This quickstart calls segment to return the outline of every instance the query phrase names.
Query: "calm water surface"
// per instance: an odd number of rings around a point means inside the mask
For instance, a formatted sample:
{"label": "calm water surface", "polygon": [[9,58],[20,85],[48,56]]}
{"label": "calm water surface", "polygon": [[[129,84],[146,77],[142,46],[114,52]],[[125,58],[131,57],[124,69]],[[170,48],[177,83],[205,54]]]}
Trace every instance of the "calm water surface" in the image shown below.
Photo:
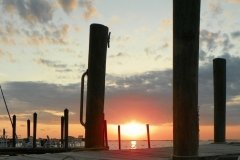
{"label": "calm water surface", "polygon": [[[128,140],[125,140],[121,141],[121,149],[139,149],[148,148],[148,144],[146,140],[140,140],[134,141]],[[171,140],[153,140],[149,143],[151,144],[151,148],[170,147],[174,146],[173,145],[173,141]],[[110,150],[117,150],[119,149],[118,142],[117,140],[110,140],[108,141]],[[212,143],[209,141],[200,141],[200,144],[207,144]]]}

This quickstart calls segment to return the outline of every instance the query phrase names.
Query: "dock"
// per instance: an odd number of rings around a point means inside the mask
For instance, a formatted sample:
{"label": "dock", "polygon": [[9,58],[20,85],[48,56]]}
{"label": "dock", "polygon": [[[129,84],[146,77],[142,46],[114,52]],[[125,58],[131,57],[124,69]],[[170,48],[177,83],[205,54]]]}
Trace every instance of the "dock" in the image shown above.
{"label": "dock", "polygon": [[[104,150],[100,151],[92,150],[73,150],[70,152],[55,153],[37,154],[23,154],[14,156],[4,155],[0,155],[0,159],[11,160],[26,160],[30,159],[41,160],[57,160],[61,159],[68,160],[79,160],[77,159],[86,160],[102,159],[107,160],[167,160],[171,159],[173,148],[171,147],[165,147],[163,148],[142,149],[116,150],[108,150],[110,151]],[[200,145],[199,150],[199,160],[224,160],[222,159],[231,160],[239,160],[238,156],[240,155],[240,144],[224,143],[226,144],[210,144]]]}

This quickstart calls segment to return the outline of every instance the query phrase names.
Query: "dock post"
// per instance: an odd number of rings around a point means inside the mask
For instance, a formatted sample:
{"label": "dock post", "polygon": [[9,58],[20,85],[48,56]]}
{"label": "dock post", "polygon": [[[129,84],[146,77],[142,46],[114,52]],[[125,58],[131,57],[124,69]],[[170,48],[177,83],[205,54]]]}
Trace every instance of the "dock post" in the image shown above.
{"label": "dock post", "polygon": [[120,125],[118,125],[118,138],[119,150],[121,150],[121,132]]}
{"label": "dock post", "polygon": [[64,116],[61,116],[61,145],[63,148],[64,140]]}
{"label": "dock post", "polygon": [[27,137],[29,141],[30,135],[30,120],[28,118],[27,123]]}
{"label": "dock post", "polygon": [[150,141],[150,137],[149,124],[146,124],[147,134],[148,148],[151,148]]}
{"label": "dock post", "polygon": [[223,143],[225,142],[226,118],[226,60],[222,58],[215,58],[213,61],[213,65],[214,85],[214,142],[217,143]]}
{"label": "dock post", "polygon": [[16,115],[13,115],[13,119],[12,130],[12,139],[13,147],[16,147]]}
{"label": "dock post", "polygon": [[36,148],[37,144],[36,146],[36,141],[37,127],[37,114],[36,111],[33,115],[33,148]]}
{"label": "dock post", "polygon": [[3,132],[3,139],[7,138],[6,137],[6,132],[4,127]]}
{"label": "dock post", "polygon": [[105,146],[108,150],[109,149],[108,140],[107,127],[107,122],[108,121],[104,120],[104,136]]}
{"label": "dock post", "polygon": [[200,4],[201,0],[173,0],[173,159],[175,160],[184,159],[184,158],[193,160],[197,159],[198,154],[199,138],[198,106],[198,73],[199,51],[199,40],[200,18]]}
{"label": "dock post", "polygon": [[68,149],[68,126],[69,116],[68,118],[69,111],[70,110],[66,109],[64,111],[64,126],[65,132],[64,133],[65,137],[64,140],[65,138],[65,142],[64,145],[65,143],[64,148],[67,149]]}
{"label": "dock post", "polygon": [[85,148],[104,148],[104,104],[105,86],[106,64],[106,59],[107,47],[109,39],[108,27],[100,24],[91,24],[90,27],[89,53],[88,66],[88,70],[87,74],[88,78],[87,83],[87,91],[86,112],[85,135]]}

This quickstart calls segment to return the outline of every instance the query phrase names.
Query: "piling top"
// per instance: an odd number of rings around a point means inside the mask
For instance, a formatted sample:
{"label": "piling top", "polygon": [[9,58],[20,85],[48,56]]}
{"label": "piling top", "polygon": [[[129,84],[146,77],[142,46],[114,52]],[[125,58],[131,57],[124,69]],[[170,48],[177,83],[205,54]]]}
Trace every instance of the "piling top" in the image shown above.
{"label": "piling top", "polygon": [[214,61],[212,62],[217,63],[226,63],[226,59],[224,58],[216,58],[212,60]]}
{"label": "piling top", "polygon": [[104,25],[95,23],[92,23],[90,26],[91,30],[93,28],[103,28],[104,30],[104,28],[108,30],[108,27]]}

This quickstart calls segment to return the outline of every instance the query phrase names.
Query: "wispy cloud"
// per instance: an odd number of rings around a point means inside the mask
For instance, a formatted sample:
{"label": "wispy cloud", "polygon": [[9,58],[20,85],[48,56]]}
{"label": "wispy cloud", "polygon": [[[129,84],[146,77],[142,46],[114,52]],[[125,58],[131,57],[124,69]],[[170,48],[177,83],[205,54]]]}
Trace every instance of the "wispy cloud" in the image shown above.
{"label": "wispy cloud", "polygon": [[37,63],[43,65],[47,66],[48,67],[52,68],[57,72],[71,72],[72,70],[67,68],[67,65],[62,63],[58,61],[54,61],[41,58],[40,58],[36,60]]}
{"label": "wispy cloud", "polygon": [[58,0],[59,3],[62,7],[64,11],[68,14],[78,7],[78,1],[76,0]]}
{"label": "wispy cloud", "polygon": [[20,16],[23,19],[30,23],[40,22],[41,23],[46,23],[51,20],[52,20],[53,14],[53,10],[54,10],[53,6],[49,1],[45,0],[6,0],[2,2],[3,7],[5,10],[6,11],[12,14],[16,14]]}
{"label": "wispy cloud", "polygon": [[214,0],[210,1],[210,3],[208,5],[209,10],[214,14],[212,15],[217,15],[222,13],[223,11],[221,4],[221,2],[217,0]]}
{"label": "wispy cloud", "polygon": [[[64,114],[62,110],[61,112],[56,110],[50,110],[46,109],[41,112],[49,113],[55,116],[64,116],[62,115]],[[73,115],[76,113],[70,112],[69,111],[69,115]]]}
{"label": "wispy cloud", "polygon": [[232,38],[240,38],[240,31],[234,31],[236,32],[232,32],[231,35]]}
{"label": "wispy cloud", "polygon": [[[234,50],[235,44],[231,40],[229,34],[218,32],[212,32],[204,29],[200,31],[200,49],[201,47],[200,54],[200,60],[202,60],[211,59],[213,54],[212,53],[219,55],[227,53],[230,53],[233,48]],[[215,53],[218,52],[220,53]]]}
{"label": "wispy cloud", "polygon": [[224,0],[227,2],[235,4],[240,4],[240,0]]}
{"label": "wispy cloud", "polygon": [[87,20],[91,19],[92,18],[97,15],[98,15],[98,11],[97,10],[93,4],[94,0],[80,0],[79,3],[79,4],[84,10],[83,17]]}

